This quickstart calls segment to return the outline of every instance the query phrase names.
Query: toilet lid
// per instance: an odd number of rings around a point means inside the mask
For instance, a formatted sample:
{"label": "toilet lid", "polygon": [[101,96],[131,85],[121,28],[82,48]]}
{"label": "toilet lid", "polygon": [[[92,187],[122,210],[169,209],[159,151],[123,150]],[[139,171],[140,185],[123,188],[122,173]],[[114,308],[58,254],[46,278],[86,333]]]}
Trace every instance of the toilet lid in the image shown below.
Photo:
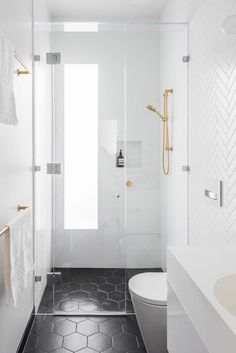
{"label": "toilet lid", "polygon": [[129,289],[132,296],[149,304],[159,305],[166,306],[167,304],[167,273],[156,272],[148,273],[143,273],[136,275],[129,280]]}

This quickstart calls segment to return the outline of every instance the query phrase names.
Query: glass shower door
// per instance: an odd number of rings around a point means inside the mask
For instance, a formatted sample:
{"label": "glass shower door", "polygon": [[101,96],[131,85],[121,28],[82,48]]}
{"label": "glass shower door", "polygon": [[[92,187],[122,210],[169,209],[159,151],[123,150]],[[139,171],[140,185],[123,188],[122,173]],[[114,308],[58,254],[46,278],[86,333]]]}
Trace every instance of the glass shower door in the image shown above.
{"label": "glass shower door", "polygon": [[77,315],[125,312],[125,269],[124,236],[124,182],[125,168],[117,166],[118,150],[123,149],[119,142],[124,140],[124,67],[125,63],[123,49],[124,31],[103,30],[105,31],[80,32],[79,25],[72,27],[65,23],[62,30],[53,32],[52,37],[53,52],[60,53],[60,62],[53,64],[53,96],[54,103],[53,132],[53,151],[54,161],[59,167],[59,173],[53,175],[53,204],[54,224],[53,229],[54,247],[54,273],[61,273],[61,282],[54,284],[54,313],[65,313]]}

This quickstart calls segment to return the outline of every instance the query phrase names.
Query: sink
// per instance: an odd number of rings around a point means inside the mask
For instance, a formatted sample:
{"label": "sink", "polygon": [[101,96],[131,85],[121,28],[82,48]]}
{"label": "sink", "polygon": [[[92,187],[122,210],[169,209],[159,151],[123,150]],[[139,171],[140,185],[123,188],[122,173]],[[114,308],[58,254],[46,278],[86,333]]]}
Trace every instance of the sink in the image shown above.
{"label": "sink", "polygon": [[228,275],[221,278],[215,283],[214,288],[214,293],[217,299],[222,306],[230,313],[235,316],[236,316],[236,274],[230,274],[232,275]]}

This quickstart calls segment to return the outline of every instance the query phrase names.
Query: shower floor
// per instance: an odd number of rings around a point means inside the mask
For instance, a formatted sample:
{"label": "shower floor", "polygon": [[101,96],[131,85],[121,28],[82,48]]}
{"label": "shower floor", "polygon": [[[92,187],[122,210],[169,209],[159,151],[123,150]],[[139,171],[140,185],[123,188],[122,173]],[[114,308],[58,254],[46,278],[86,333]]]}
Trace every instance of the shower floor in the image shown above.
{"label": "shower floor", "polygon": [[157,268],[141,269],[108,269],[62,268],[55,268],[55,272],[61,272],[61,282],[54,285],[54,296],[53,293],[52,286],[48,285],[45,289],[38,311],[38,313],[53,313],[53,312],[73,314],[92,314],[104,312],[123,312],[132,313],[134,312],[127,284],[130,278],[136,274],[146,272],[161,272],[161,269]]}

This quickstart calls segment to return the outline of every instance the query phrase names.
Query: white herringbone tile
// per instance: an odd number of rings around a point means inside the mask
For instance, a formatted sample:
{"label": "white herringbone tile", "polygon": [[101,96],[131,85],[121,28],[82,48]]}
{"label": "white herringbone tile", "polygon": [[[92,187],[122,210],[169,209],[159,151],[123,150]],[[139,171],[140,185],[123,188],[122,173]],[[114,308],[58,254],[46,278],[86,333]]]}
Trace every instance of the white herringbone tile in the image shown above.
{"label": "white herringbone tile", "polygon": [[[236,45],[235,36],[225,36],[220,29],[220,25],[226,17],[236,11],[236,4],[234,0],[207,0],[199,8],[193,17],[190,24],[190,46],[191,50],[190,77],[190,159],[191,168],[189,196],[190,212],[190,244],[205,244],[209,243],[220,244],[228,244],[236,240]],[[204,190],[207,178],[219,179],[223,181],[224,189],[224,203],[222,208],[207,203],[204,197]]]}

